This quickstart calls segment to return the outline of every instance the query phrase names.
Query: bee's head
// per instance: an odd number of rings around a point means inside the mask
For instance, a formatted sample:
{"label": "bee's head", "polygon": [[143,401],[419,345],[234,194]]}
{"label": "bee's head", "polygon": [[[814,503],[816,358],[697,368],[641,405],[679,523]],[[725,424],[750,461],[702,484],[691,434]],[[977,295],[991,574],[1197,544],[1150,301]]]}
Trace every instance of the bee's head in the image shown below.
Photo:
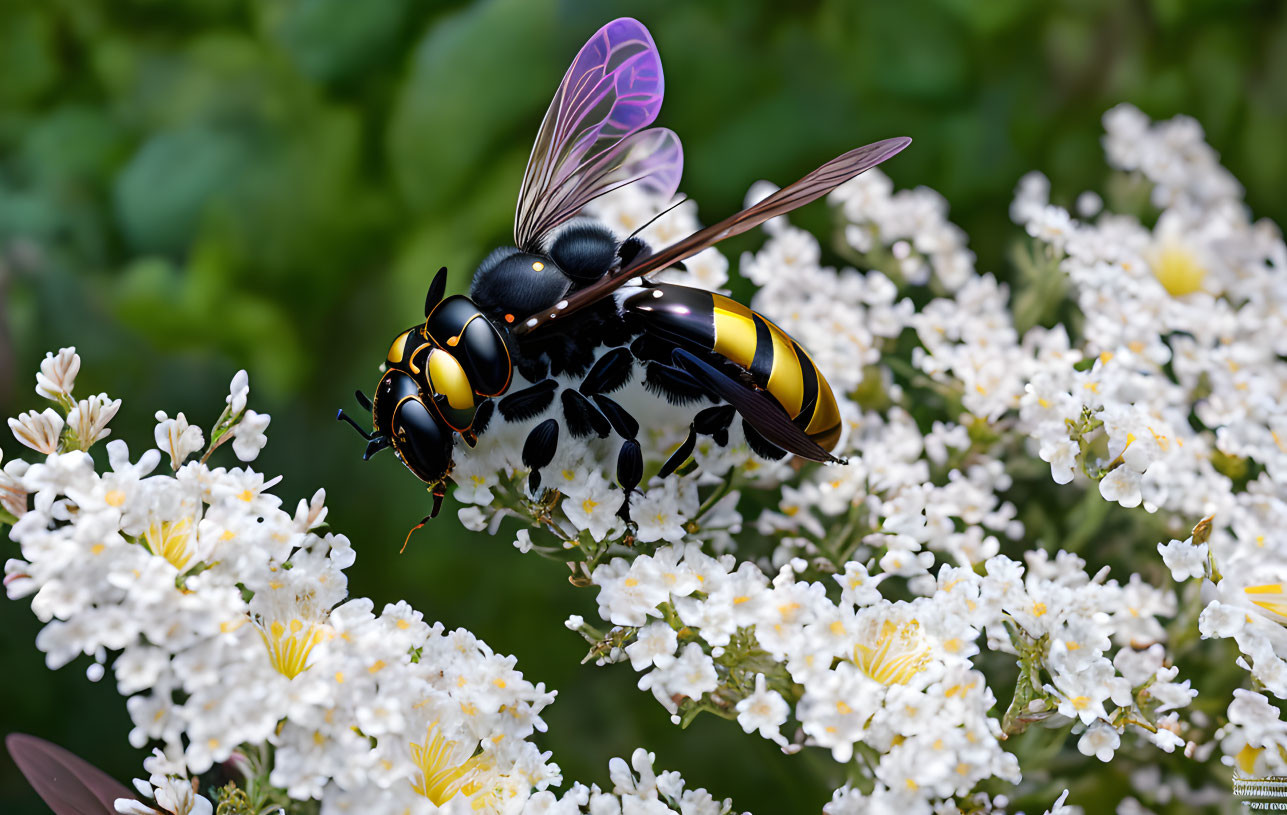
{"label": "bee's head", "polygon": [[392,446],[399,459],[420,479],[430,485],[437,485],[449,475],[452,465],[453,431],[430,405],[425,402],[426,397],[413,377],[401,370],[389,369],[384,375],[376,390],[373,402],[373,418],[376,438],[383,438]]}

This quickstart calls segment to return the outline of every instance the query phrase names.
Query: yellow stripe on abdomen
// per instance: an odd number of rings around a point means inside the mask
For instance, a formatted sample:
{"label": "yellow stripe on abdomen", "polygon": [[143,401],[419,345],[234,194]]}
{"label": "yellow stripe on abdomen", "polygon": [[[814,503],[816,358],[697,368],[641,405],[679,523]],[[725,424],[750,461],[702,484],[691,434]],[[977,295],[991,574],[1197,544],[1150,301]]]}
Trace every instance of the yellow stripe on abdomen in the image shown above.
{"label": "yellow stripe on abdomen", "polygon": [[833,393],[823,374],[813,362],[810,356],[802,349],[804,356],[813,367],[817,380],[818,391],[814,410],[805,432],[827,451],[833,450],[840,439],[842,424],[837,403]]}
{"label": "yellow stripe on abdomen", "polygon": [[750,309],[728,298],[716,294],[712,295],[714,316],[715,336],[714,351],[748,370],[754,357],[756,346],[756,332],[753,314]]}
{"label": "yellow stripe on abdomen", "polygon": [[773,351],[771,372],[766,389],[787,412],[793,420],[800,414],[803,400],[803,375],[793,341],[779,328],[766,319],[772,341]]}
{"label": "yellow stripe on abdomen", "polygon": [[834,395],[829,385],[819,371],[817,375],[819,388],[817,403],[811,420],[805,431],[822,447],[828,451],[832,451],[840,439],[842,422]]}

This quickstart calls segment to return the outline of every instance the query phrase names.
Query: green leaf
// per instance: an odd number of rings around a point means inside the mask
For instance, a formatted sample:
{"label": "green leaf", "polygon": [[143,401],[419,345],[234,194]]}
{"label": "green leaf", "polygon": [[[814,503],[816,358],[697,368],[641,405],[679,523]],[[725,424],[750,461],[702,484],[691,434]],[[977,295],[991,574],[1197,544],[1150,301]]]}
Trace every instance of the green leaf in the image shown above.
{"label": "green leaf", "polygon": [[[389,128],[389,153],[396,182],[406,200],[417,210],[448,210],[469,196],[477,174],[491,165],[497,152],[516,142],[531,144],[543,112],[577,47],[570,40],[593,33],[593,29],[562,32],[557,26],[553,0],[483,0],[433,26],[417,46],[408,78],[401,89]],[[514,176],[510,189],[516,191],[521,178]]]}

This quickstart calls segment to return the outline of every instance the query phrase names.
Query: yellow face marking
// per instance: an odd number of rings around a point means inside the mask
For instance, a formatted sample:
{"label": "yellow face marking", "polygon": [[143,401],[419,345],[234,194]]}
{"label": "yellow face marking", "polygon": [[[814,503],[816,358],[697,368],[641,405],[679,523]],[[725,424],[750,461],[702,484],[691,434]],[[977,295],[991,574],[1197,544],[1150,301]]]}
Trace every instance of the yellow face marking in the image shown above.
{"label": "yellow face marking", "polygon": [[451,354],[435,349],[429,353],[428,363],[429,381],[434,393],[446,396],[450,408],[458,410],[468,410],[474,406],[473,389],[463,369],[458,362]]}
{"label": "yellow face marking", "polygon": [[388,364],[395,365],[402,361],[404,351],[407,338],[411,331],[405,331],[394,340],[390,348],[386,359]]}
{"label": "yellow face marking", "polygon": [[541,271],[544,269],[544,265],[541,261],[537,261],[532,263],[532,267],[531,268],[535,271]]}
{"label": "yellow face marking", "polygon": [[766,389],[786,410],[793,419],[801,412],[803,397],[803,377],[801,367],[792,342],[775,324],[768,323],[773,346],[772,367]]}
{"label": "yellow face marking", "polygon": [[407,364],[412,373],[417,374],[421,374],[421,369],[415,364],[414,360],[424,349],[433,349],[432,343],[422,343],[407,356]]}
{"label": "yellow face marking", "polygon": [[714,310],[715,336],[715,346],[713,351],[748,369],[754,357],[756,345],[756,332],[751,310],[734,301],[719,295],[712,295]]}

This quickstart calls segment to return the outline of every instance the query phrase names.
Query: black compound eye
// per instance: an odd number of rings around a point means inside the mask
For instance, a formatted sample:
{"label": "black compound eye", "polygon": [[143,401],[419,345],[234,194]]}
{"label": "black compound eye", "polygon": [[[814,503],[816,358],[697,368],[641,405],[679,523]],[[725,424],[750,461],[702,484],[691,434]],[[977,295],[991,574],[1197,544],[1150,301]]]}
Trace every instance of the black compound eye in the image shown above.
{"label": "black compound eye", "polygon": [[450,354],[460,363],[475,391],[483,396],[492,396],[503,392],[509,383],[512,367],[508,350],[499,332],[479,310],[476,304],[468,298],[458,295],[446,299],[436,307],[427,322],[427,331],[437,345]]}
{"label": "black compound eye", "polygon": [[409,398],[402,401],[394,411],[393,424],[393,445],[402,461],[418,478],[428,483],[435,483],[441,480],[450,469],[454,439],[451,429],[440,425],[430,410],[417,398]]}
{"label": "black compound eye", "polygon": [[373,401],[373,417],[376,434],[388,437],[392,436],[393,421],[396,408],[406,398],[417,398],[421,395],[420,387],[412,377],[404,371],[394,369],[386,372],[375,390]]}

